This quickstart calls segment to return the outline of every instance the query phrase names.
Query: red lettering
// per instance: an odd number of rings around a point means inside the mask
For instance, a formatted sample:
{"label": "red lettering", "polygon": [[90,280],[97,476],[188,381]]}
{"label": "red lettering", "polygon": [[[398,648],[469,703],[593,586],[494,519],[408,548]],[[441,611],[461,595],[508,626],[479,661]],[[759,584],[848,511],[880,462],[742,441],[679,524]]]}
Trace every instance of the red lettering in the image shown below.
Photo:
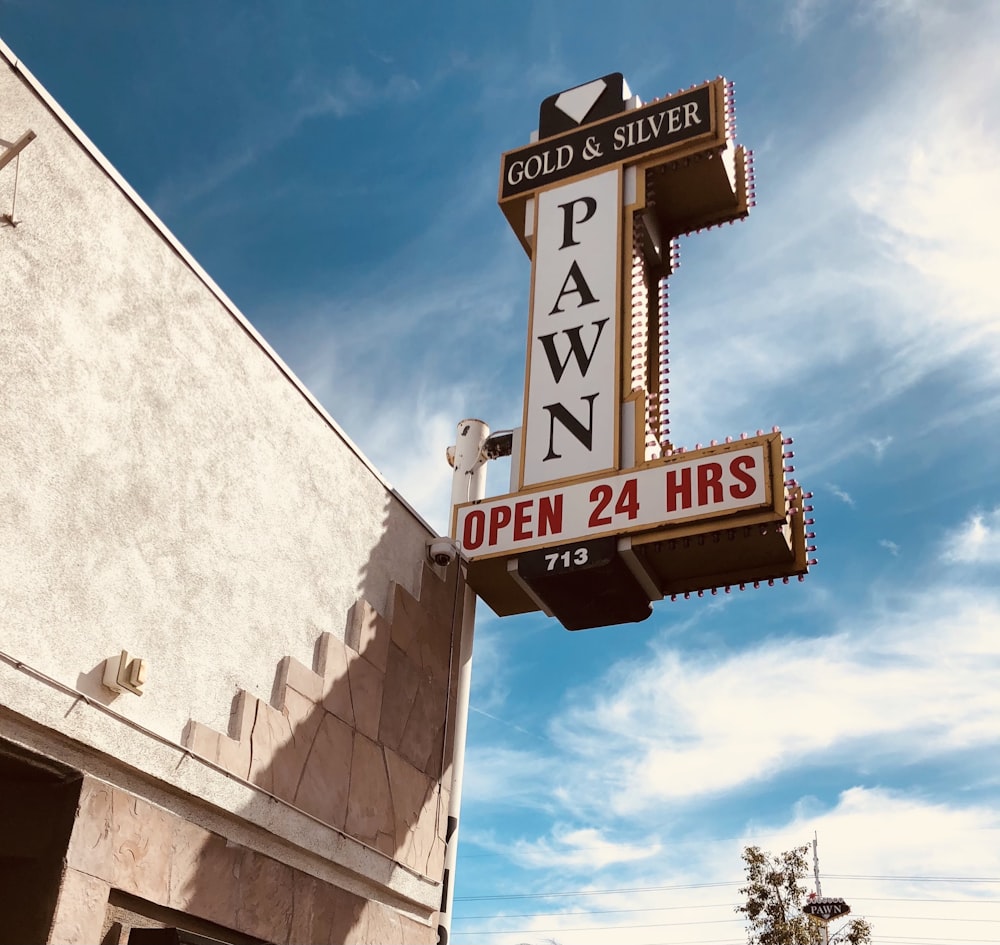
{"label": "red lettering", "polygon": [[532,504],[532,500],[524,500],[516,503],[514,507],[514,531],[513,536],[514,540],[522,540],[532,538],[532,533],[528,527],[531,525],[531,516],[530,511]]}
{"label": "red lettering", "polygon": [[[723,500],[723,493],[721,480],[722,474],[722,465],[716,462],[706,462],[699,465],[697,478],[698,482],[698,506],[704,506],[710,502],[717,503]],[[711,487],[712,497],[709,501],[708,492]]]}
{"label": "red lettering", "polygon": [[503,505],[496,505],[490,509],[489,533],[488,544],[490,546],[497,544],[498,534],[500,530],[510,524],[511,520],[511,510],[509,506]]}
{"label": "red lettering", "polygon": [[624,484],[615,506],[615,510],[616,514],[627,514],[629,521],[633,520],[637,518],[639,510],[639,504],[637,490],[637,479],[628,479]]}
{"label": "red lettering", "polygon": [[588,526],[592,528],[610,524],[612,520],[610,515],[605,516],[602,514],[610,502],[613,494],[610,486],[606,484],[599,484],[592,489],[590,495],[590,501],[597,503],[588,521]]}
{"label": "red lettering", "polygon": [[[678,508],[677,499],[681,499],[681,508],[687,509],[691,507],[691,470],[689,466],[679,469],[669,469],[666,474],[666,507],[668,512],[675,512]],[[678,483],[678,471],[681,475]]]}
{"label": "red lettering", "polygon": [[485,513],[479,509],[474,509],[468,513],[464,521],[462,542],[464,550],[471,551],[476,550],[482,543],[485,531]]}
{"label": "red lettering", "polygon": [[755,468],[755,458],[751,455],[736,456],[730,461],[729,470],[731,475],[742,483],[742,487],[735,484],[729,487],[730,495],[735,499],[745,499],[754,493],[757,484],[752,476],[746,470]]}
{"label": "red lettering", "polygon": [[563,495],[559,493],[551,497],[541,497],[539,504],[539,512],[538,535],[542,537],[548,534],[560,534],[563,526]]}

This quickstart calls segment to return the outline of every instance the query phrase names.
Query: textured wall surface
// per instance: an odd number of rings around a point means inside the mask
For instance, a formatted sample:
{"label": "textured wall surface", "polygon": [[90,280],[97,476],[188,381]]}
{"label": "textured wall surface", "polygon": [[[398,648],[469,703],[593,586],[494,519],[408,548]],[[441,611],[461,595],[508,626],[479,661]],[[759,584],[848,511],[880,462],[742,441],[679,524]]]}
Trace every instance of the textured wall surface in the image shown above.
{"label": "textured wall surface", "polygon": [[[0,588],[5,610],[2,645],[26,662],[100,700],[111,697],[99,684],[98,662],[122,649],[149,659],[150,681],[143,698],[118,697],[115,709],[176,740],[191,716],[224,728],[234,693],[241,688],[269,699],[277,662],[288,654],[310,665],[319,632],[343,636],[347,615],[358,596],[385,612],[393,580],[418,595],[427,528],[399,502],[292,384],[262,348],[5,63],[0,65],[0,137],[11,141],[30,126],[39,137],[20,156],[16,228],[0,227],[0,375],[3,387],[0,434]],[[9,186],[13,167],[0,173]]]}

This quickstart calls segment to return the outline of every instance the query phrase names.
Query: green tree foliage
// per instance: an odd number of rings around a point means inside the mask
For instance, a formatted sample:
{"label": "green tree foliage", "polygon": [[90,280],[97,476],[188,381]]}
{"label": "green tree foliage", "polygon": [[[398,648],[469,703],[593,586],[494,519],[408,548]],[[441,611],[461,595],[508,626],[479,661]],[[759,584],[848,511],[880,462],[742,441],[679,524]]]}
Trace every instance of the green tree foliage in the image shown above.
{"label": "green tree foliage", "polygon": [[[745,915],[748,923],[748,945],[820,945],[824,942],[822,924],[802,912],[807,890],[802,881],[809,869],[807,854],[810,848],[804,846],[776,855],[765,852],[754,845],[743,850],[747,883],[739,892],[747,898],[745,903],[735,909]],[[836,930],[831,929],[830,942],[840,945],[871,945],[871,927],[865,920],[855,918]]]}

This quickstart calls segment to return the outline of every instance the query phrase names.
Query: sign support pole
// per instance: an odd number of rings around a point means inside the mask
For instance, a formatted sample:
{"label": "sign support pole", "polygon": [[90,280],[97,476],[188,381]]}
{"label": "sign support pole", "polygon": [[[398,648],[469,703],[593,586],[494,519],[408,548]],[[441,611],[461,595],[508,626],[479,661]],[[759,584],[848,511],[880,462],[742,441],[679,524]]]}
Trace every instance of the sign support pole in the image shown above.
{"label": "sign support pole", "polygon": [[[476,594],[466,583],[463,590],[462,622],[458,651],[460,660],[457,679],[453,746],[451,791],[449,800],[442,899],[438,927],[438,945],[447,945],[451,928],[458,845],[458,829],[460,817],[471,684]],[[466,419],[458,424],[453,462],[452,507],[465,502],[481,500],[485,496],[487,459],[484,448],[490,431],[488,425],[477,419]]]}
{"label": "sign support pole", "polygon": [[[814,837],[812,845],[813,849],[814,873],[816,888],[816,896],[821,899],[822,895],[819,867],[818,850],[818,834],[814,830]],[[823,945],[829,945],[829,922],[825,920],[822,924]]]}

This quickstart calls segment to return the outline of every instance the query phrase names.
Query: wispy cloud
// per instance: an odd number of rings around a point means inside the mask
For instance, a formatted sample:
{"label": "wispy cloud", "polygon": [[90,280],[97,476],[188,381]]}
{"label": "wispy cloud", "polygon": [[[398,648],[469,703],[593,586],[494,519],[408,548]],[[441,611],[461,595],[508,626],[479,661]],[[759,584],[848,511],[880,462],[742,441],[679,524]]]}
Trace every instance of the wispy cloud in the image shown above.
{"label": "wispy cloud", "polygon": [[[984,378],[995,381],[1000,363],[1000,287],[991,262],[1000,256],[1000,235],[983,207],[1000,205],[999,183],[989,156],[1000,147],[996,102],[1000,96],[1000,70],[993,47],[998,13],[980,4],[983,29],[970,36],[968,16],[940,16],[925,25],[916,12],[886,10],[879,16],[904,23],[898,54],[872,53],[884,69],[868,71],[870,95],[859,96],[841,122],[812,128],[804,120],[796,133],[813,136],[802,152],[797,141],[778,141],[756,159],[760,205],[743,226],[682,241],[682,267],[672,281],[671,304],[677,324],[672,326],[672,406],[678,443],[706,437],[705,429],[722,434],[778,422],[798,435],[813,420],[826,439],[844,444],[829,457],[869,441],[877,459],[884,458],[890,439],[866,435],[864,425],[879,408],[910,393],[925,379],[948,366],[962,365],[955,378],[970,402]],[[708,299],[698,294],[697,326],[691,324],[690,282],[712,280],[720,270],[727,274]],[[817,17],[840,6],[810,2],[792,7]],[[854,34],[857,41],[876,42],[860,24]],[[803,311],[814,313],[803,333]],[[815,418],[807,412],[821,402],[822,409]]]}
{"label": "wispy cloud", "polygon": [[1000,740],[1000,719],[995,712],[1000,669],[991,658],[995,629],[1000,623],[1000,598],[990,594],[957,593],[938,588],[924,595],[901,597],[844,619],[841,628],[824,636],[765,642],[719,659],[686,655],[665,646],[647,660],[615,664],[599,685],[577,694],[549,726],[556,751],[541,757],[532,750],[504,754],[503,763],[532,771],[548,801],[585,817],[598,810],[629,818],[669,803],[687,803],[771,778],[820,758],[827,764],[861,764],[866,756],[890,765]]}
{"label": "wispy cloud", "polygon": [[834,484],[828,483],[826,487],[835,497],[845,504],[853,508],[855,507],[855,501],[851,495]]}
{"label": "wispy cloud", "polygon": [[786,20],[795,38],[801,40],[814,31],[829,11],[827,0],[792,0],[787,5]]}
{"label": "wispy cloud", "polygon": [[900,551],[900,546],[895,542],[888,539],[880,539],[878,543],[880,547],[884,548],[894,557],[898,556]]}
{"label": "wispy cloud", "polygon": [[609,839],[603,830],[596,828],[575,829],[556,824],[550,836],[535,841],[517,840],[510,845],[508,856],[526,868],[561,868],[582,871],[588,869],[602,869],[612,865],[648,859],[662,852],[662,845],[658,842],[638,843]]}
{"label": "wispy cloud", "polygon": [[1000,506],[989,512],[977,512],[968,517],[962,525],[947,536],[941,556],[946,562],[965,564],[1000,564]]}
{"label": "wispy cloud", "polygon": [[880,461],[883,457],[886,451],[893,441],[893,435],[888,435],[880,438],[876,437],[869,438],[869,442],[873,450],[876,461]]}
{"label": "wispy cloud", "polygon": [[278,96],[278,102],[266,118],[262,118],[263,103],[254,112],[254,122],[230,133],[228,150],[209,159],[186,163],[181,172],[161,183],[150,201],[162,215],[177,214],[196,201],[203,200],[297,135],[308,121],[323,118],[342,119],[384,101],[408,101],[421,92],[417,80],[401,74],[392,74],[377,82],[364,76],[355,67],[347,66],[334,79],[312,80],[304,74],[298,74]]}

